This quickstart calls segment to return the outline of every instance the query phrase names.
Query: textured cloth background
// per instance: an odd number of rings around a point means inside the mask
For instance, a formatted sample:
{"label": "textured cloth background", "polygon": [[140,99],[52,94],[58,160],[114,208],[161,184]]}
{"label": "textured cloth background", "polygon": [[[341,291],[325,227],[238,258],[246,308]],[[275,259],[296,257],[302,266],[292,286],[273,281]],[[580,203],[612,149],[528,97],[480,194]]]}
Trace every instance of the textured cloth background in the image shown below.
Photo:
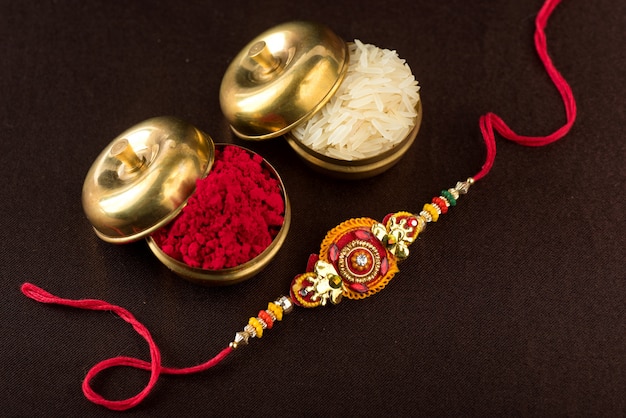
{"label": "textured cloth background", "polygon": [[[485,158],[478,128],[478,115],[494,110],[520,134],[546,135],[564,123],[563,107],[533,50],[534,18],[543,1],[390,0],[381,2],[333,1],[171,1],[148,2],[0,0],[0,178],[2,182],[0,229],[0,405],[7,416],[105,416],[114,414],[85,400],[79,385],[94,363],[119,354],[148,358],[147,346],[127,324],[110,314],[39,305],[21,295],[19,285],[28,280],[64,298],[100,298],[126,307],[148,326],[160,346],[164,365],[179,367],[201,363],[221,350],[257,311],[286,291],[293,276],[303,271],[328,229],[351,217],[367,216],[378,219],[396,210],[418,211],[432,196],[477,172]],[[625,179],[626,3],[618,0],[564,1],[556,10],[547,30],[549,53],[572,87],[580,114],[568,138],[544,148],[526,148],[499,140],[494,170],[411,247],[411,255],[385,291],[364,301],[345,301],[335,307],[296,311],[266,335],[207,373],[184,377],[162,377],[153,393],[128,416],[363,416],[626,415],[626,358]],[[210,134],[216,142],[240,143],[264,155],[281,173],[293,206],[292,229],[284,246],[268,268],[253,279],[231,288],[203,288],[178,278],[157,261],[144,242],[119,247],[98,240],[83,214],[80,197],[83,180],[93,160],[114,137],[138,122],[157,115],[176,115]],[[251,39],[271,26],[294,18],[325,22],[341,36],[395,50],[409,63],[422,87],[424,121],[417,141],[398,166],[377,177],[360,181],[337,181],[310,171],[282,138],[262,143],[245,143],[232,135],[219,109],[218,93],[221,78],[232,57]],[[123,369],[106,372],[93,383],[107,398],[125,398],[139,392],[149,377],[143,372]]]}

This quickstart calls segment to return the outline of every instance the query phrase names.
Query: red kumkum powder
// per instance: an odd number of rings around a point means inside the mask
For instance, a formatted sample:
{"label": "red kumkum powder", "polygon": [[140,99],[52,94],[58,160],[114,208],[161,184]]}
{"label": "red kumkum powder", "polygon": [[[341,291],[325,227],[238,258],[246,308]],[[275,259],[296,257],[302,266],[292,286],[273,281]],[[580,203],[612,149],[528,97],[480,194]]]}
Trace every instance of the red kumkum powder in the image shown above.
{"label": "red kumkum powder", "polygon": [[195,193],[191,196],[179,216],[171,223],[153,234],[154,241],[167,255],[192,267],[213,270],[235,267],[253,259],[269,246],[283,224],[285,205],[281,192],[280,181],[262,165],[262,157],[236,146],[216,147],[214,165],[207,177],[197,180]]}

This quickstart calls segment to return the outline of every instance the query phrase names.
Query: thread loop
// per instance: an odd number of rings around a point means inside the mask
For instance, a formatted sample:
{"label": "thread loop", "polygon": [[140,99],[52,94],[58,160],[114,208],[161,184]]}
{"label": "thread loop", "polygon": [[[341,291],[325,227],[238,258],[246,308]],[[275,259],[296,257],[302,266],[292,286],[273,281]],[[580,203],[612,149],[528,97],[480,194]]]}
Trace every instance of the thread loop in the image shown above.
{"label": "thread loop", "polygon": [[[22,294],[38,302],[59,305],[88,310],[105,311],[111,311],[133,327],[139,335],[141,335],[148,344],[150,353],[150,362],[132,357],[120,356],[107,359],[96,364],[89,370],[82,384],[82,389],[86,398],[96,404],[118,411],[127,410],[139,404],[151,393],[161,374],[183,375],[196,373],[204,371],[220,363],[232,352],[232,348],[226,347],[218,355],[206,362],[195,366],[184,368],[172,368],[161,366],[161,355],[157,345],[146,327],[135,318],[130,312],[123,308],[101,300],[93,299],[84,299],[76,300],[60,298],[30,283],[24,283],[21,288]],[[150,378],[143,390],[131,397],[121,400],[108,400],[91,388],[91,382],[100,372],[114,367],[130,367],[150,372]]]}
{"label": "thread loop", "polygon": [[474,180],[478,181],[488,174],[494,164],[496,153],[495,130],[506,139],[521,145],[537,147],[547,145],[564,137],[570,130],[576,118],[577,109],[575,100],[570,86],[554,65],[548,53],[545,31],[548,19],[561,0],[547,0],[539,12],[535,21],[535,31],[534,40],[537,53],[553,83],[559,92],[565,107],[566,123],[551,134],[544,136],[524,136],[516,133],[497,115],[491,112],[481,116],[479,120],[479,126],[486,148],[485,162],[479,172],[473,176]]}

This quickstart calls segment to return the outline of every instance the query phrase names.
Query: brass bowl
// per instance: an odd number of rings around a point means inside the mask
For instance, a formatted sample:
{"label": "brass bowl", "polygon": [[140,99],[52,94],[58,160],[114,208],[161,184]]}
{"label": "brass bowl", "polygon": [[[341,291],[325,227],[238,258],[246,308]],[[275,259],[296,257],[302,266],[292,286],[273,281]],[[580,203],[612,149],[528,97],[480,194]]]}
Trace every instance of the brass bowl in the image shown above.
{"label": "brass bowl", "polygon": [[294,150],[310,167],[319,172],[342,179],[360,179],[378,175],[393,166],[407,151],[414,141],[421,125],[422,113],[421,100],[416,105],[417,114],[414,126],[406,138],[394,147],[374,157],[358,160],[344,160],[327,156],[313,150],[299,141],[292,133],[292,129],[308,120],[325,106],[336,92],[343,81],[348,70],[350,58],[349,45],[325,26],[316,23],[296,21],[282,24],[267,30],[247,44],[232,61],[224,75],[220,90],[220,102],[222,110],[234,133],[240,138],[250,140],[263,140],[283,135]]}
{"label": "brass bowl", "polygon": [[369,158],[354,160],[348,160],[333,158],[318,152],[305,145],[300,141],[290,132],[285,135],[286,140],[299,156],[304,160],[306,164],[316,171],[336,178],[352,180],[361,179],[372,177],[382,173],[395,165],[410,148],[414,142],[421,125],[422,115],[421,99],[416,106],[416,114],[414,126],[407,136],[399,143],[394,147],[378,155]]}
{"label": "brass bowl", "polygon": [[[193,268],[168,256],[158,246],[150,235],[176,218],[196,189],[196,181],[207,176],[213,164],[216,146],[210,137],[186,122],[170,117],[157,117],[142,122],[130,128],[114,139],[101,153],[91,167],[85,179],[82,192],[83,208],[98,237],[109,243],[124,244],[146,238],[149,246],[158,259],[179,276],[197,283],[215,285],[233,284],[252,277],[268,264],[283,244],[289,229],[291,217],[290,206],[283,182],[274,168],[264,158],[262,164],[279,182],[285,207],[283,224],[270,245],[257,257],[237,267],[215,271]],[[248,153],[255,153],[244,148]]]}
{"label": "brass bowl", "polygon": [[[281,195],[285,204],[285,211],[283,217],[283,223],[279,231],[269,246],[253,259],[235,267],[218,270],[209,270],[192,267],[183,262],[169,256],[160,248],[152,236],[146,237],[149,247],[159,260],[172,271],[181,277],[197,284],[208,285],[231,285],[248,279],[259,273],[272,259],[278,252],[285,240],[290,226],[291,218],[291,209],[284,185],[278,173],[270,163],[263,159],[262,164],[264,168],[270,172],[272,176],[278,180],[281,188]],[[245,148],[230,144],[215,144],[216,148],[227,146],[235,146],[255,155],[257,154]]]}

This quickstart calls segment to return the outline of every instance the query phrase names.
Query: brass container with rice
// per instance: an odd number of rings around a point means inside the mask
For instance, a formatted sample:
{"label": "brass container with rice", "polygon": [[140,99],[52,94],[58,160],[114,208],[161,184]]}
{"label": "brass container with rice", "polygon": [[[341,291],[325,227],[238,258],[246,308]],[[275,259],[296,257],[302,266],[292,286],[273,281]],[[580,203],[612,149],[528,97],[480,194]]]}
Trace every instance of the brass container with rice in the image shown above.
{"label": "brass container with rice", "polygon": [[346,43],[326,26],[309,22],[288,22],[270,29],[251,41],[233,60],[224,75],[220,90],[220,103],[224,114],[236,135],[247,140],[262,140],[284,135],[291,146],[306,163],[317,170],[339,178],[356,179],[369,177],[382,173],[398,162],[414,142],[421,123],[422,111],[418,84],[409,67],[395,52],[359,42]]}

